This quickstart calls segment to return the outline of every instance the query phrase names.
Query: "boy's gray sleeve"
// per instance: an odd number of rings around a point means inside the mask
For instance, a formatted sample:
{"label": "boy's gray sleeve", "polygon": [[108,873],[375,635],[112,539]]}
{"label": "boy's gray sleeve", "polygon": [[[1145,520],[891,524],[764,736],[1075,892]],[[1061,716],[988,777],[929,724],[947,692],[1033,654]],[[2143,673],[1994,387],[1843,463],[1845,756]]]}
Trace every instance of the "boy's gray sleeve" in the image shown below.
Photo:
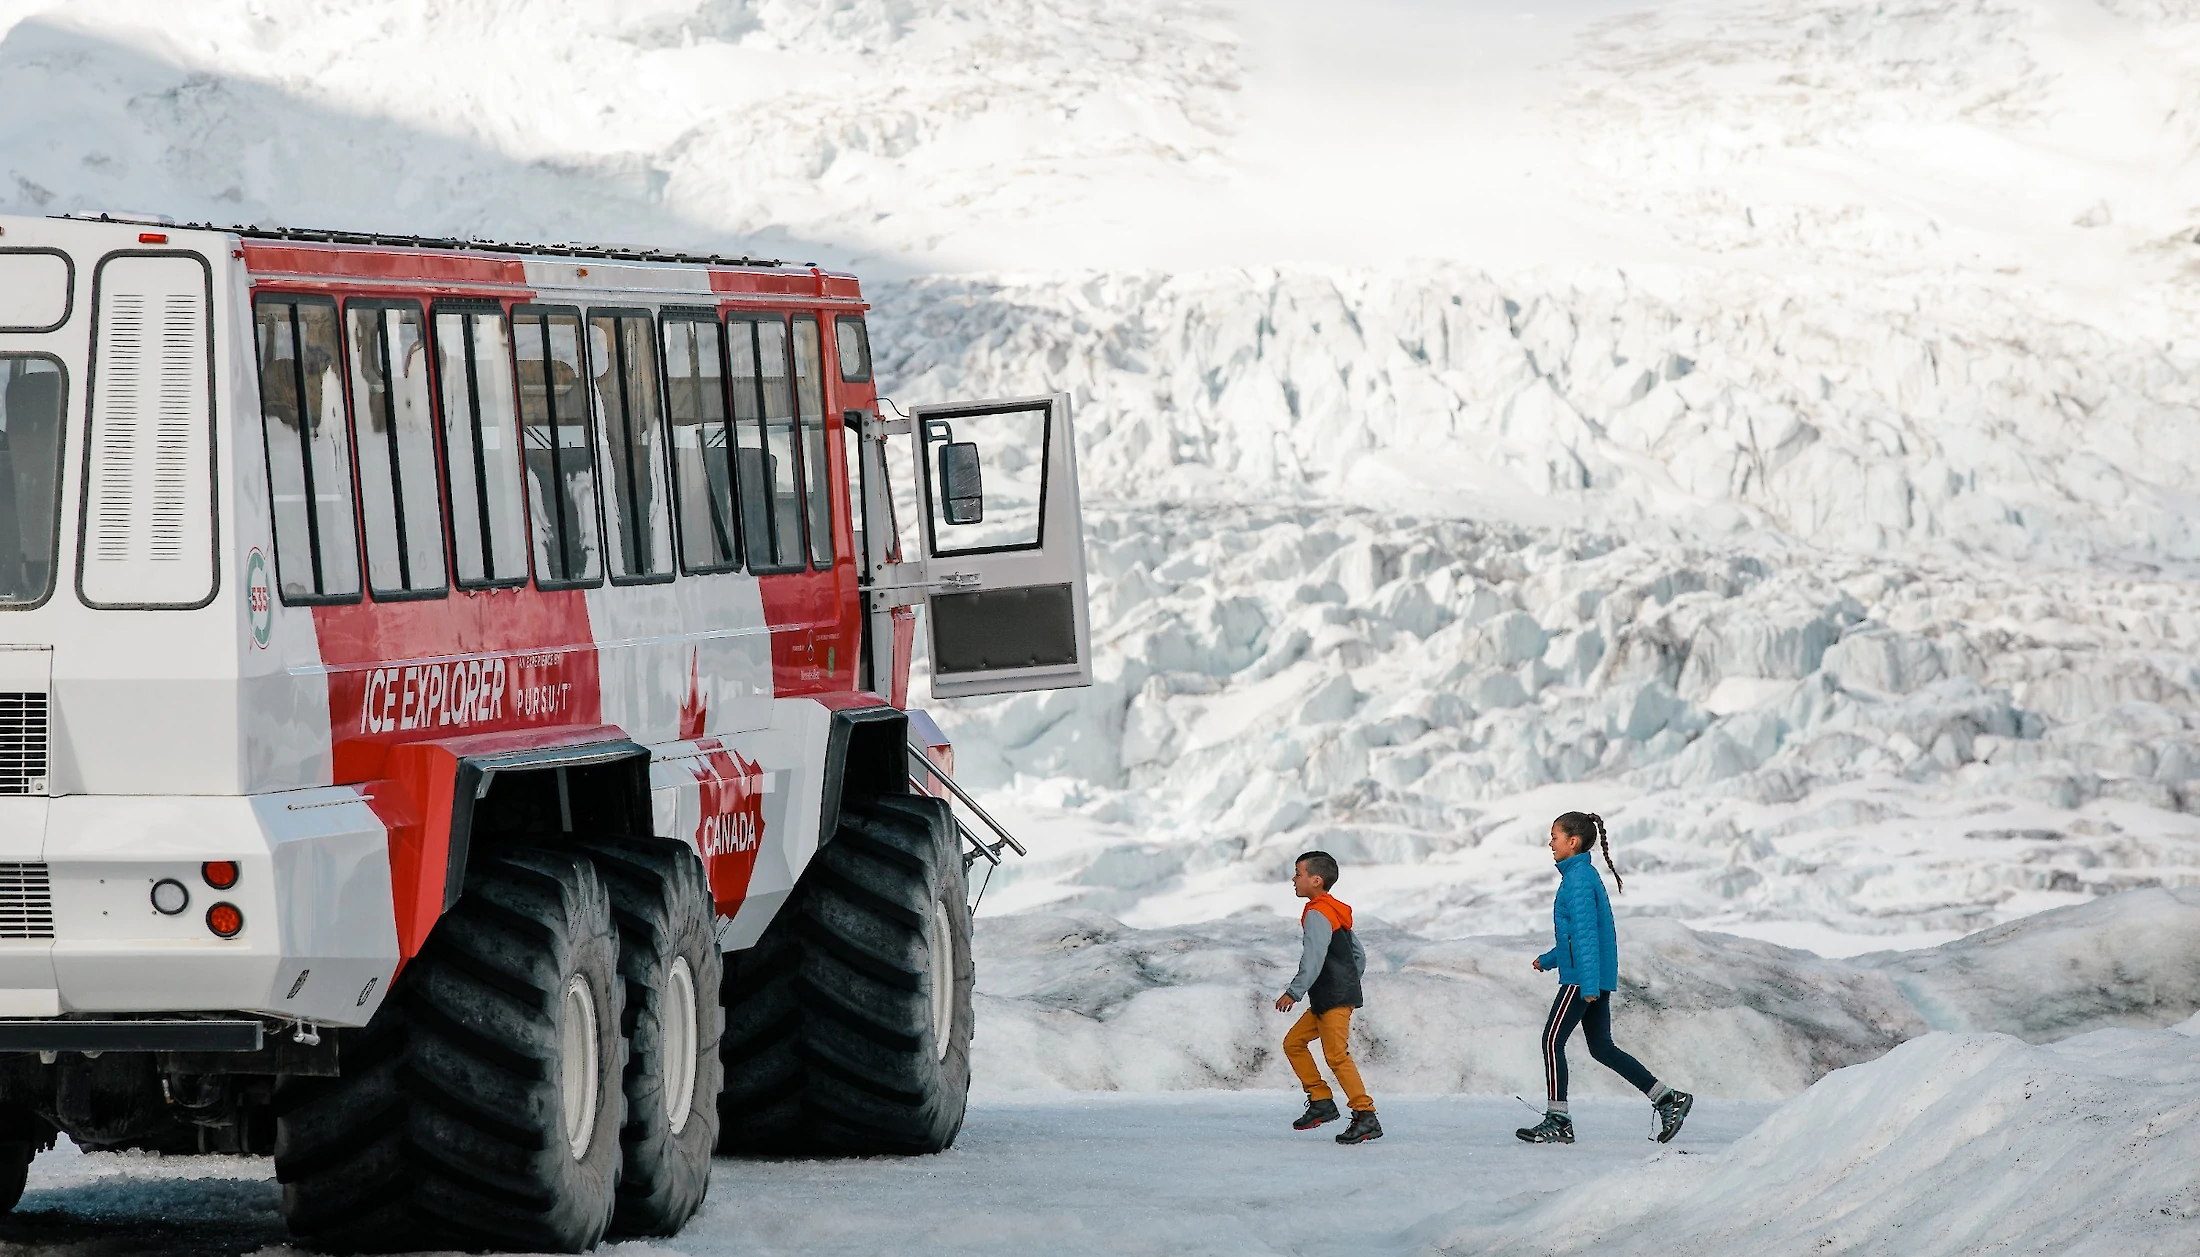
{"label": "boy's gray sleeve", "polygon": [[1352,930],[1350,939],[1357,969],[1360,975],[1364,978],[1367,973],[1368,967],[1367,954],[1362,944],[1357,930]]}
{"label": "boy's gray sleeve", "polygon": [[1303,942],[1301,959],[1296,975],[1287,990],[1294,1000],[1304,998],[1308,990],[1321,972],[1333,931],[1329,920],[1321,912],[1308,912],[1303,923]]}

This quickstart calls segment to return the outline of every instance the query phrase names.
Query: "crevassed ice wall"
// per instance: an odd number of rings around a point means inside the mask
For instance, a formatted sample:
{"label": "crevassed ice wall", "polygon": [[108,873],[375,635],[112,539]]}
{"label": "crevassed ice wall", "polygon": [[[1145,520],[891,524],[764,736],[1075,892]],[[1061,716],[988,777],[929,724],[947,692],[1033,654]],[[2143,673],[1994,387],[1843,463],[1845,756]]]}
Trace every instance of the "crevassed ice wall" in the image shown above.
{"label": "crevassed ice wall", "polygon": [[1446,932],[1529,928],[1548,888],[1539,828],[1568,806],[1606,810],[1632,890],[1621,906],[1706,920],[1812,922],[1857,935],[1965,928],[2127,885],[2200,883],[2200,589],[2190,581],[2200,448],[2200,364],[2166,346],[2052,318],[1978,287],[1811,286],[1691,273],[1501,282],[1465,268],[1404,272],[1286,270],[1043,280],[927,279],[886,288],[877,318],[888,387],[907,398],[1014,394],[1057,385],[1077,393],[1103,683],[1091,691],[952,705],[951,724],[978,779],[1115,824],[1103,838],[1012,873],[1031,903],[1065,901],[1159,923],[1266,901],[1293,852],[1318,845],[1376,870],[1360,891],[1387,918]]}

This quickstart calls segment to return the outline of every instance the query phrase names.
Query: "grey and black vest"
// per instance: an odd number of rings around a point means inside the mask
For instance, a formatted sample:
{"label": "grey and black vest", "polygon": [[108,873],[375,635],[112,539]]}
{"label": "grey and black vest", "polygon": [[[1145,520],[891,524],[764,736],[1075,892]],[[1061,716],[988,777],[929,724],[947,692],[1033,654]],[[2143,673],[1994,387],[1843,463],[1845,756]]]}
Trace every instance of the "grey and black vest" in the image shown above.
{"label": "grey and black vest", "polygon": [[1331,935],[1322,969],[1308,990],[1309,1008],[1317,1014],[1338,1007],[1360,1008],[1363,1004],[1360,974],[1354,952],[1352,931],[1348,929],[1334,929]]}

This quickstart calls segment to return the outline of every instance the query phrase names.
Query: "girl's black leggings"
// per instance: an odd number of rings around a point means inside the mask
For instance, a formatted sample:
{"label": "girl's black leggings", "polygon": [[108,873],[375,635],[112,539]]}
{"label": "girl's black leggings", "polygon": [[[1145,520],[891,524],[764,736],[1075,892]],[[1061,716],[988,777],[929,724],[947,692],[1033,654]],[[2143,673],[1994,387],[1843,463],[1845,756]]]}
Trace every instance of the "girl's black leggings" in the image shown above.
{"label": "girl's black leggings", "polygon": [[1543,1047],[1549,1099],[1564,1102],[1567,1098],[1568,1071],[1563,1047],[1577,1025],[1583,1026],[1591,1057],[1620,1075],[1647,1095],[1656,1085],[1656,1079],[1633,1057],[1616,1046],[1611,1038],[1611,992],[1592,1002],[1584,999],[1578,985],[1561,985],[1554,1001],[1544,1030]]}

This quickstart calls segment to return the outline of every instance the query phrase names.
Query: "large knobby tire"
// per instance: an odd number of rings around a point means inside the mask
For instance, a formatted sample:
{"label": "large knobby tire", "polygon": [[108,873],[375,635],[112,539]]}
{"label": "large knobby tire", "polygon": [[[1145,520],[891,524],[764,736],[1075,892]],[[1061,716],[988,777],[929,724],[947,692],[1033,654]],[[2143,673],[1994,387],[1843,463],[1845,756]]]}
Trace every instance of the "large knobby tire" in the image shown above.
{"label": "large knobby tire", "polygon": [[404,971],[369,1027],[341,1033],[341,1079],[290,1079],[278,1094],[275,1160],[286,1220],[294,1234],[319,1248],[359,1251],[444,1248],[584,1251],[599,1242],[609,1225],[620,1166],[625,1041],[620,1032],[623,994],[610,898],[590,861],[572,852],[529,848],[476,853],[462,896]]}
{"label": "large knobby tire", "polygon": [[724,1063],[720,1151],[737,1153],[914,1154],[937,1152],[951,1145],[963,1123],[969,1086],[974,974],[966,876],[954,825],[943,801],[915,795],[853,801],[843,808],[838,829],[807,870],[796,893],[754,948],[726,956]]}
{"label": "large knobby tire", "polygon": [[668,1236],[676,1234],[702,1204],[708,1185],[717,1130],[721,1069],[718,1053],[723,1014],[716,995],[722,979],[715,910],[702,860],[686,844],[670,839],[641,837],[592,840],[585,845],[610,893],[620,941],[620,972],[625,984],[628,1057],[624,1080],[627,1118],[621,1133],[623,1163],[611,1233],[626,1236]]}
{"label": "large knobby tire", "polygon": [[27,1184],[27,1172],[37,1152],[35,1145],[26,1141],[0,1141],[0,1214],[12,1211],[20,1201]]}

